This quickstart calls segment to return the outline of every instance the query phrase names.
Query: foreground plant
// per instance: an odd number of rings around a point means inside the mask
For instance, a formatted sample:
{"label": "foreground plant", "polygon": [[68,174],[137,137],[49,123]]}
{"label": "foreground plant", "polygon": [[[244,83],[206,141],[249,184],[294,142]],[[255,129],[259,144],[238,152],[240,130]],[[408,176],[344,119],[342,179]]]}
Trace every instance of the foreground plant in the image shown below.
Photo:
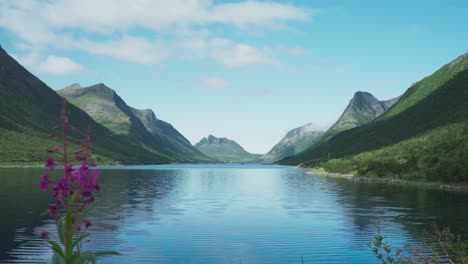
{"label": "foreground plant", "polygon": [[406,246],[406,254],[403,254],[404,250],[400,249],[394,250],[391,245],[385,241],[385,237],[381,233],[381,225],[378,220],[376,227],[377,227],[377,233],[374,238],[374,240],[368,243],[368,246],[379,261],[383,264],[436,264],[440,263],[463,264],[468,263],[468,241],[463,241],[460,235],[456,235],[450,232],[449,228],[440,229],[434,224],[433,229],[432,239],[429,243],[424,240],[421,245],[411,246]]}
{"label": "foreground plant", "polygon": [[[76,142],[69,138],[69,132],[74,132],[77,130],[69,124],[68,115],[68,103],[64,98],[61,113],[61,124],[55,127],[60,130],[60,135],[51,135],[57,137],[61,137],[62,145],[47,150],[52,157],[47,158],[45,166],[49,171],[41,176],[41,181],[39,186],[43,192],[49,191],[49,186],[53,185],[52,188],[52,195],[54,202],[48,206],[48,210],[45,212],[56,220],[58,238],[52,241],[50,233],[46,232],[41,233],[42,237],[48,239],[48,243],[53,252],[52,263],[78,264],[87,263],[96,263],[97,256],[114,255],[118,255],[118,253],[113,251],[85,251],[83,245],[90,234],[87,229],[93,224],[87,218],[89,213],[95,204],[95,200],[94,195],[100,188],[98,183],[99,171],[95,170],[91,172],[90,168],[97,165],[88,161],[91,156],[91,129],[89,125],[84,141]],[[57,170],[58,165],[62,174],[57,182],[51,182],[52,173]],[[69,149],[70,143],[76,143],[82,147],[73,151]]]}

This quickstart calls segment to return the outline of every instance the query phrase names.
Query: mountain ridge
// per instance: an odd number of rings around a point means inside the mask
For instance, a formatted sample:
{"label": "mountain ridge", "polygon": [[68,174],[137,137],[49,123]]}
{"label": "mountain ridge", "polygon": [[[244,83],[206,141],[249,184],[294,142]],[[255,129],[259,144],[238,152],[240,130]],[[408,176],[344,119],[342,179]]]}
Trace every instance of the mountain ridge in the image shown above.
{"label": "mountain ridge", "polygon": [[[433,131],[448,126],[458,123],[467,121],[468,111],[468,71],[468,57],[465,55],[454,60],[457,64],[448,63],[420,81],[412,85],[384,115],[363,126],[357,127],[340,133],[322,144],[314,146],[296,156],[279,161],[284,164],[302,164],[306,166],[317,166],[323,162],[345,160],[340,166],[350,168],[353,163],[352,157],[356,157],[361,153],[370,153],[397,145],[401,147],[411,144],[399,144],[407,139],[413,142],[424,142],[424,144],[434,144],[427,140],[418,141],[416,138],[428,135]],[[436,165],[444,153],[423,153],[433,156]],[[451,166],[455,170],[457,165],[448,161],[444,161]],[[412,156],[414,162],[423,157]],[[385,159],[371,162],[379,162],[386,165]],[[451,145],[452,148],[458,149],[458,145]],[[368,168],[373,164],[364,163]],[[386,159],[391,160],[390,155]],[[426,163],[421,160],[421,164]],[[349,165],[344,166],[345,162]],[[392,113],[389,111],[397,111]]]}
{"label": "mountain ridge", "polygon": [[[45,158],[45,148],[58,144],[55,140],[47,136],[52,132],[50,128],[58,123],[62,104],[62,97],[26,69],[7,53],[4,49],[0,49],[0,133],[5,140],[0,141],[2,151],[0,158],[0,162],[18,163],[31,162],[40,162]],[[94,121],[88,114],[72,104],[69,104],[69,118],[72,125],[77,128],[77,133],[84,134],[89,123],[93,130],[93,143],[97,154],[109,161],[128,164],[137,163],[167,163],[172,160],[165,155],[155,152],[151,152],[143,148],[134,140],[125,136],[116,135],[110,130]],[[135,154],[131,156],[124,155],[129,152]]]}
{"label": "mountain ridge", "polygon": [[117,134],[123,134],[137,139],[143,145],[155,150],[163,150],[167,155],[172,156],[178,161],[188,161],[192,162],[205,161],[209,160],[207,157],[193,147],[187,139],[171,125],[165,121],[159,120],[151,109],[139,110],[127,105],[125,101],[118,95],[116,91],[102,83],[99,83],[85,88],[74,84],[58,91],[58,93],[65,97],[92,116],[98,122],[112,130]]}
{"label": "mountain ridge", "polygon": [[318,142],[318,141],[324,132],[320,130],[318,130],[316,125],[309,122],[308,124],[295,128],[287,132],[285,136],[276,144],[272,148],[271,150],[261,157],[262,161],[267,162],[274,162],[283,158],[295,155],[299,153]]}
{"label": "mountain ridge", "polygon": [[222,136],[222,138],[216,137],[210,134],[202,139],[194,145],[196,148],[206,155],[215,159],[219,161],[226,162],[258,162],[261,155],[256,154],[252,154],[248,152],[240,145],[235,141]]}

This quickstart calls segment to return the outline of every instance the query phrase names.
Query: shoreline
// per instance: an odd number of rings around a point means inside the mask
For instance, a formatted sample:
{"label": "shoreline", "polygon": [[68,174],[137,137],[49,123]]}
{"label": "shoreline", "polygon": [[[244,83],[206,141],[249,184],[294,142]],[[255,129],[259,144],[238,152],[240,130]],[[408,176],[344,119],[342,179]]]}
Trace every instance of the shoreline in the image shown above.
{"label": "shoreline", "polygon": [[304,168],[307,169],[306,174],[326,177],[329,178],[333,178],[344,179],[355,182],[359,182],[380,183],[396,185],[404,185],[422,187],[436,188],[438,189],[452,191],[468,191],[468,186],[456,185],[448,183],[430,182],[410,181],[397,179],[387,178],[376,178],[372,177],[360,176],[352,174],[346,174],[327,172],[314,170],[309,168]]}

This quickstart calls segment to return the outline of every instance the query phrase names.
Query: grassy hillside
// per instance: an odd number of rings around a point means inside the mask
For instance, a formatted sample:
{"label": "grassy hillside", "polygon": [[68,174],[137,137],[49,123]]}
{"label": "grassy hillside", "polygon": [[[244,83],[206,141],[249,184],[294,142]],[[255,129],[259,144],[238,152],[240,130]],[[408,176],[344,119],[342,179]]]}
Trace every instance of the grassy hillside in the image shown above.
{"label": "grassy hillside", "polygon": [[[408,180],[438,181],[449,182],[468,182],[468,122],[462,122],[448,125],[433,129],[423,134],[390,146],[373,151],[366,152],[350,157],[338,159],[334,159],[324,162],[318,164],[314,163],[310,165],[323,168],[327,171],[342,173],[353,173],[361,176],[378,177],[390,177]],[[307,161],[304,165],[309,165]]]}
{"label": "grassy hillside", "polygon": [[[388,115],[384,113],[385,118],[379,118],[366,125],[342,132],[326,142],[311,148],[297,156],[280,161],[284,164],[297,164],[306,162],[311,166],[332,158],[338,158],[376,149],[394,144],[412,137],[421,135],[427,131],[438,127],[467,120],[468,114],[468,72],[466,68],[468,57],[465,56],[444,67],[433,75],[424,79],[426,83],[441,83],[441,85],[431,89],[431,93],[421,97],[418,101],[400,113]],[[400,103],[407,106],[408,98],[412,98],[413,94],[423,94],[423,92],[416,92],[415,87],[425,90],[428,86],[414,86],[405,93],[389,112],[396,108],[401,108]],[[448,66],[455,74],[444,83],[439,82],[441,74],[446,77]]]}
{"label": "grassy hillside", "polygon": [[462,71],[466,70],[468,67],[468,53],[465,53],[450,63],[445,65],[433,74],[412,85],[408,90],[393,107],[379,118],[379,120],[387,119],[398,114],[402,112],[421,101],[432,93],[457,74]]}
{"label": "grassy hillside", "polygon": [[[62,99],[58,94],[24,68],[0,48],[0,121],[2,149],[0,153],[0,163],[30,162],[42,162],[42,157],[33,154],[55,145],[48,136],[51,132],[51,127],[59,122]],[[168,163],[171,159],[143,148],[140,144],[125,136],[117,135],[108,129],[93,121],[89,115],[73,105],[69,106],[69,117],[72,124],[78,129],[78,133],[83,134],[89,123],[93,129],[93,141],[97,154],[119,163]],[[25,155],[28,151],[31,155]]]}

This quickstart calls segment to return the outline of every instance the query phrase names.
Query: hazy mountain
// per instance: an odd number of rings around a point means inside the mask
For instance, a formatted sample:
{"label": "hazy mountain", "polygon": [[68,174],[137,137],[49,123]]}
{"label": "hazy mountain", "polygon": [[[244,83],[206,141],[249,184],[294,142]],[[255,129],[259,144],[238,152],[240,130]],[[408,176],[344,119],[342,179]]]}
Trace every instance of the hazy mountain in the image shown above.
{"label": "hazy mountain", "polygon": [[369,123],[389,109],[400,98],[396,98],[384,101],[380,101],[371,94],[367,92],[360,91],[355,93],[342,114],[336,122],[325,132],[314,129],[313,125],[309,124],[303,126],[292,130],[262,158],[266,162],[273,162],[287,157],[296,155],[310,147],[324,142],[341,132],[347,130]]}
{"label": "hazy mountain", "polygon": [[74,84],[58,91],[59,94],[67,98],[69,101],[85,111],[98,122],[118,134],[127,135],[138,140],[142,144],[150,149],[163,150],[178,161],[209,161],[209,158],[192,146],[189,141],[170,124],[157,118],[153,111],[149,109],[143,110],[139,110],[129,106],[126,103],[114,90],[101,83],[87,87],[81,87],[80,85]]}
{"label": "hazy mountain", "polygon": [[318,130],[316,125],[310,123],[305,125],[291,130],[266,154],[261,158],[265,162],[272,162],[291,156],[295,155],[299,153],[313,145],[322,137],[323,131]]}
{"label": "hazy mountain", "polygon": [[[43,162],[46,148],[54,146],[57,142],[47,136],[52,132],[51,128],[59,121],[62,99],[63,98],[19,64],[0,47],[0,150],[0,162],[16,163],[29,162]],[[161,163],[170,162],[171,158],[156,150],[149,151],[141,146],[138,141],[123,135],[118,135],[97,123],[85,112],[71,104],[69,110],[71,123],[78,129],[77,133],[84,134],[89,123],[92,127],[92,137],[96,153],[111,160],[122,163]]]}
{"label": "hazy mountain", "polygon": [[194,145],[195,147],[203,153],[219,161],[228,162],[258,162],[261,155],[253,154],[249,153],[236,142],[232,140],[225,138],[218,138],[212,135],[207,136]]}

